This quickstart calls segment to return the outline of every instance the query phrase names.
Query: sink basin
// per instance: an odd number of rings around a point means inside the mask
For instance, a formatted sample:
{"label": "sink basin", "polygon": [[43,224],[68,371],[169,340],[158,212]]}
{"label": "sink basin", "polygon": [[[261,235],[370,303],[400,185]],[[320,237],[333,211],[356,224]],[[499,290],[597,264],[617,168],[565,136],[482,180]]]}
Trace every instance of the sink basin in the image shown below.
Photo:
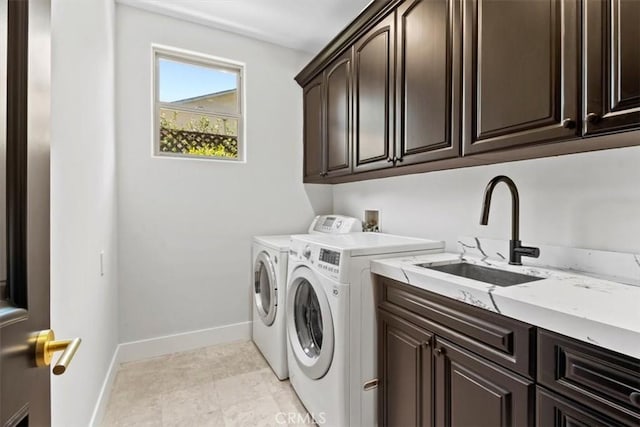
{"label": "sink basin", "polygon": [[417,266],[446,273],[487,283],[498,286],[505,287],[541,280],[543,280],[543,278],[480,266],[473,264],[462,262],[458,263],[435,266],[431,266],[428,264],[417,264]]}

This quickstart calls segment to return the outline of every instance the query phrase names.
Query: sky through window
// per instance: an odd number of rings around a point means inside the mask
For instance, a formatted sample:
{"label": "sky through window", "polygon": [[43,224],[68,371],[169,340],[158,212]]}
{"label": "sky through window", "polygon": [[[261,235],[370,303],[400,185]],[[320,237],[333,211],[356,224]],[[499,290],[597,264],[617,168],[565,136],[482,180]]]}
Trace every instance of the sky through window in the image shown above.
{"label": "sky through window", "polygon": [[213,69],[209,67],[173,61],[165,58],[159,58],[159,92],[160,102],[172,102],[237,88],[237,84],[236,73]]}

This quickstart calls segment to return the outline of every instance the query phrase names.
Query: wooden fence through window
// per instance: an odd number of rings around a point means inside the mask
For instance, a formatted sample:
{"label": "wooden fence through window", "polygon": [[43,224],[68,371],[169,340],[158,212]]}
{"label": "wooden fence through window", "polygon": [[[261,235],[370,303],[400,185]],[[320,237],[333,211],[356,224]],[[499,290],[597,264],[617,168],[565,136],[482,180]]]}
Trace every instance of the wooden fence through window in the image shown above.
{"label": "wooden fence through window", "polygon": [[238,143],[237,136],[214,134],[182,130],[171,129],[160,127],[160,152],[171,153],[169,152],[187,154],[198,149],[207,149],[222,148],[228,153],[237,157],[238,149]]}

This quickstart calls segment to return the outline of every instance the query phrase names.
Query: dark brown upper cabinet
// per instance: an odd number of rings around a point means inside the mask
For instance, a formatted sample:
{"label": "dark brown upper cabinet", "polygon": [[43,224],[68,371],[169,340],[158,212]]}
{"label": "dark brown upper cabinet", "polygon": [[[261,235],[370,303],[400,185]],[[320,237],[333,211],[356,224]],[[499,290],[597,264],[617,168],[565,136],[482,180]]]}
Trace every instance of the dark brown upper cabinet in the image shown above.
{"label": "dark brown upper cabinet", "polygon": [[304,111],[303,115],[304,141],[304,166],[303,175],[305,182],[321,181],[323,174],[323,92],[322,75],[320,75],[305,86],[303,92],[303,107]]}
{"label": "dark brown upper cabinet", "polygon": [[359,172],[387,167],[393,165],[394,95],[395,31],[395,14],[391,13],[362,36],[355,44],[355,56],[354,79],[355,90],[354,105],[354,171]]}
{"label": "dark brown upper cabinet", "polygon": [[579,131],[578,104],[580,78],[578,71],[578,0],[531,0],[509,1],[485,0],[464,0],[464,58],[464,75],[465,93],[464,100],[463,149],[464,155],[576,137]]}
{"label": "dark brown upper cabinet", "polygon": [[458,124],[460,117],[461,71],[461,8],[459,0],[406,0],[397,8],[397,95],[396,104],[397,124],[396,147],[396,164],[418,163],[435,160],[456,157],[460,154],[460,136]]}
{"label": "dark brown upper cabinet", "polygon": [[583,131],[586,135],[640,127],[640,2],[636,0],[585,0],[584,6],[585,68],[585,78],[586,94]]}
{"label": "dark brown upper cabinet", "polygon": [[352,49],[348,49],[345,53],[334,61],[327,69],[324,77],[326,106],[325,117],[326,131],[324,157],[324,173],[326,177],[338,176],[351,173],[352,143],[352,131],[351,127],[352,119]]}
{"label": "dark brown upper cabinet", "polygon": [[311,182],[322,183],[327,178],[334,177],[351,173],[352,145],[352,132],[351,128],[352,118],[352,49],[348,49],[345,53],[338,58],[304,88],[304,182]]}
{"label": "dark brown upper cabinet", "polygon": [[640,0],[375,0],[326,46],[295,78],[305,90],[305,182],[336,183],[613,148],[640,145]]}

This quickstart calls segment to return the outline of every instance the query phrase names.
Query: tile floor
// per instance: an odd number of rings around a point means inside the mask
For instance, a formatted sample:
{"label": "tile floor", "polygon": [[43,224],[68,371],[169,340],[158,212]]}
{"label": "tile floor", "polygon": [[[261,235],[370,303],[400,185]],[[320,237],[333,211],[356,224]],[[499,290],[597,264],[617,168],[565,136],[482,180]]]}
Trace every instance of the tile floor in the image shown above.
{"label": "tile floor", "polygon": [[237,342],[123,364],[118,372],[110,398],[104,420],[103,427],[130,426],[241,427],[310,425],[304,423],[306,411],[295,394],[288,381],[279,381],[252,342]]}

